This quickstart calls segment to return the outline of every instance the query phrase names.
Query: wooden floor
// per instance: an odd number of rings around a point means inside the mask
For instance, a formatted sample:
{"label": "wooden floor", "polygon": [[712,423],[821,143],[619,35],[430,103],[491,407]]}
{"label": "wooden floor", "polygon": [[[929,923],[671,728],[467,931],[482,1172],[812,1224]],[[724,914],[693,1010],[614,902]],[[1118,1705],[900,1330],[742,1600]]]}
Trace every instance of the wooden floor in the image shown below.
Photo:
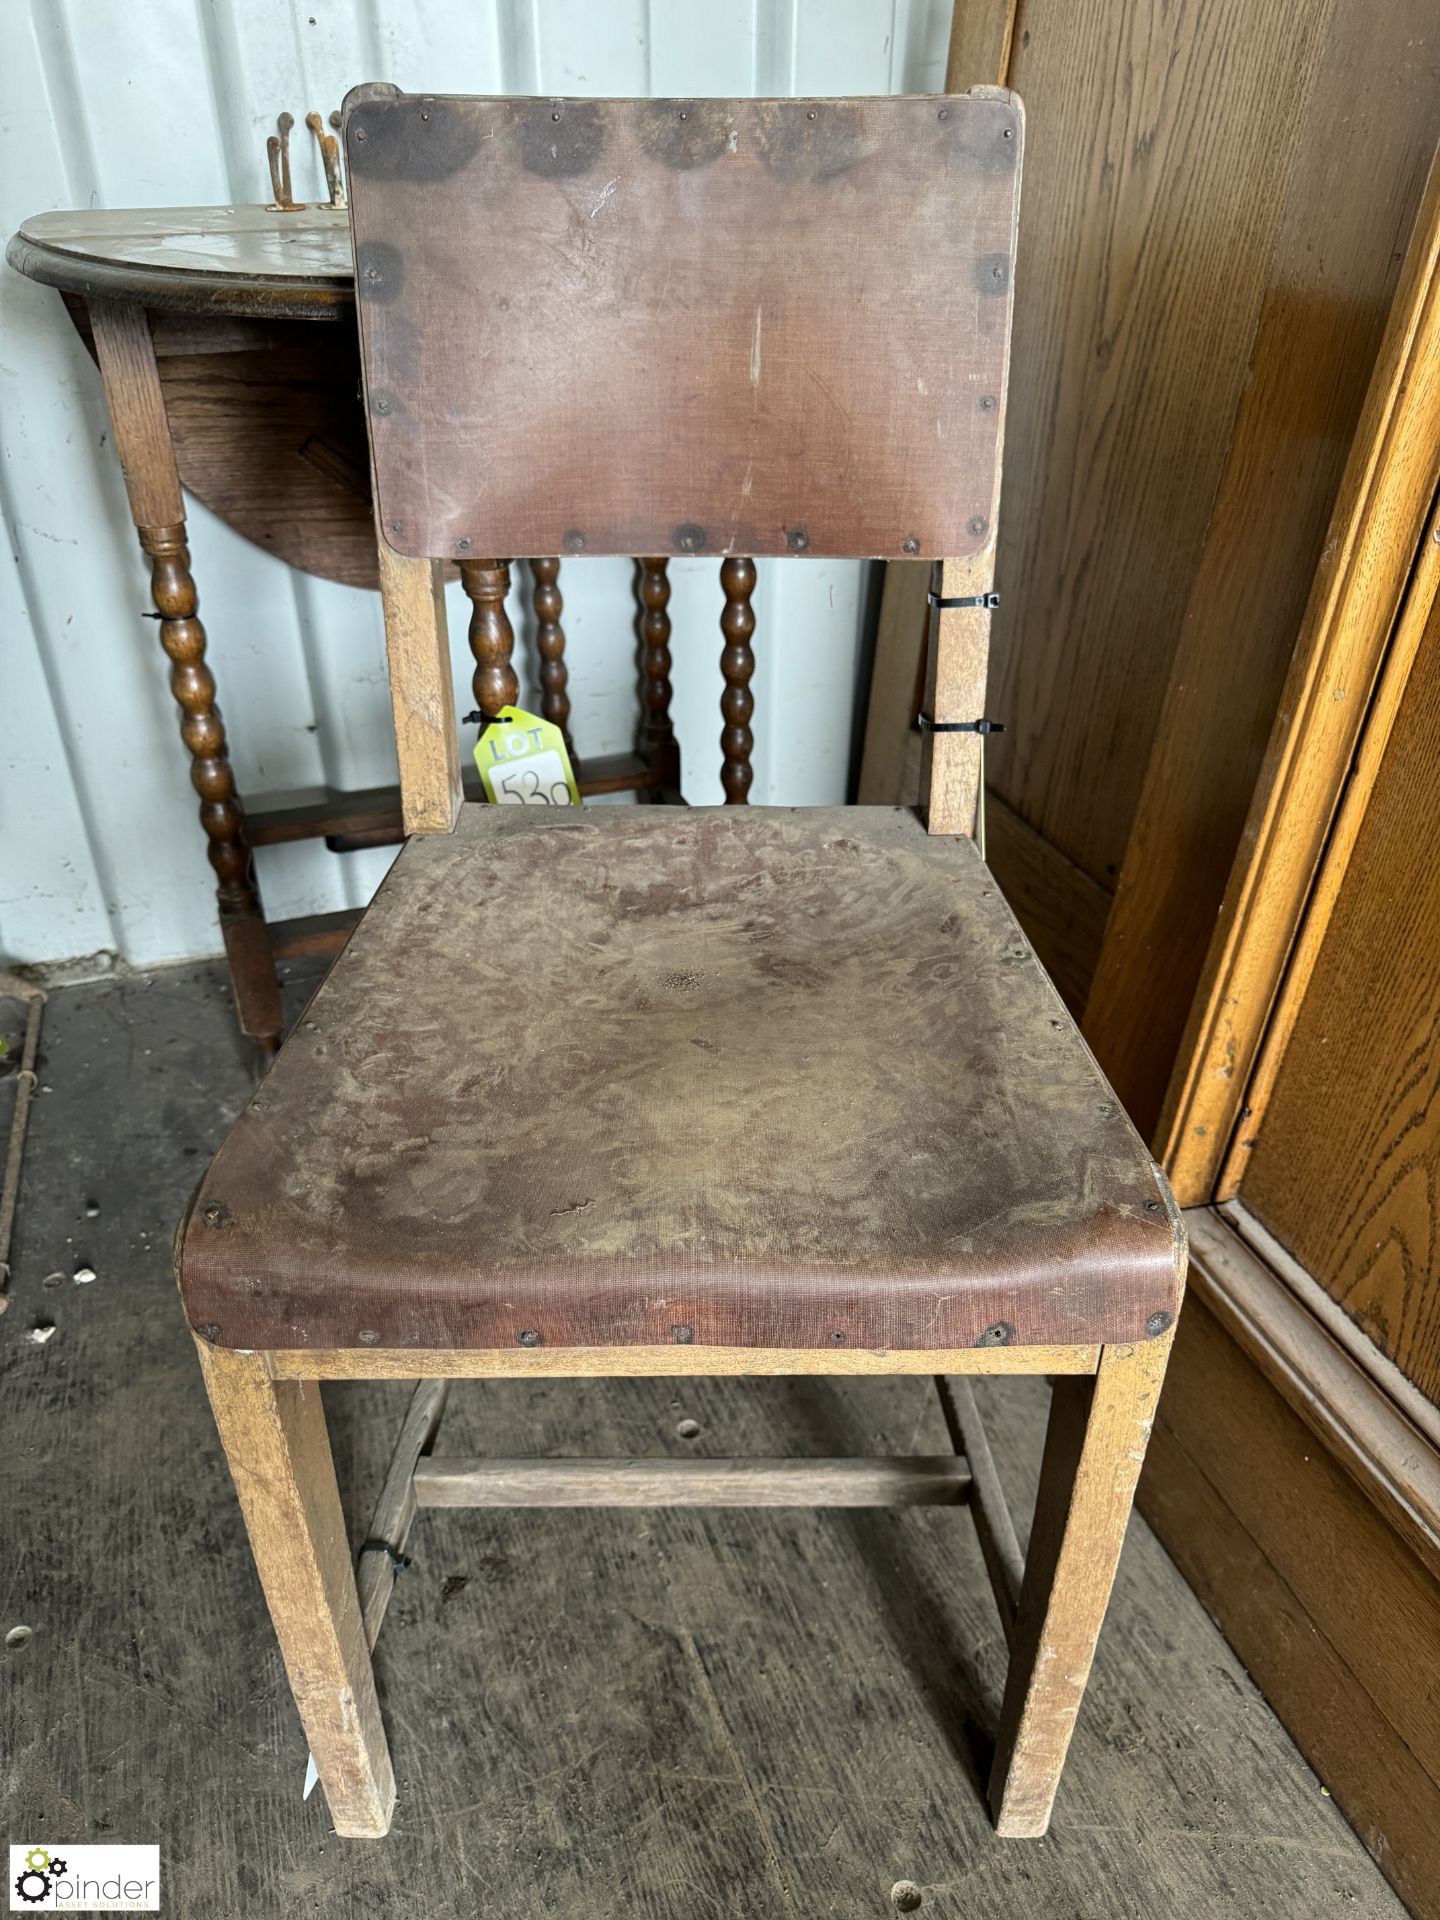
{"label": "wooden floor", "polygon": [[[53,1848],[102,1839],[160,1843],[164,1910],[187,1918],[377,1914],[599,1920],[878,1916],[917,1908],[948,1916],[1096,1920],[1400,1915],[1399,1904],[1148,1531],[1137,1518],[1049,1839],[998,1842],[980,1799],[1004,1650],[969,1519],[959,1512],[422,1514],[376,1661],[400,1789],[394,1831],[386,1842],[336,1841],[319,1794],[302,1805],[305,1754],[169,1274],[169,1237],[184,1201],[249,1086],[217,967],[56,991],[47,1008],[17,1236],[11,1310],[0,1322],[0,1630],[30,1626],[29,1644],[0,1652],[0,1824],[8,1841]],[[464,1384],[452,1396],[445,1451],[565,1453],[943,1452],[946,1432],[928,1381]],[[341,1482],[357,1544],[407,1389],[353,1384],[327,1391]],[[1046,1397],[1040,1384],[979,1383],[1021,1503],[1032,1489]],[[14,1039],[15,1003],[0,1001],[0,1027]]]}

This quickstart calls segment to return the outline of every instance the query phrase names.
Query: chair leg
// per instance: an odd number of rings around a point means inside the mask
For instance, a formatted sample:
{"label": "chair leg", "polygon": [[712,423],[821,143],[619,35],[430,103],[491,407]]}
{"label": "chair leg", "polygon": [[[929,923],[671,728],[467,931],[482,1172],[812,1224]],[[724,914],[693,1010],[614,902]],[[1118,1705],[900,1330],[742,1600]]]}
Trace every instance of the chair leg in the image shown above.
{"label": "chair leg", "polygon": [[196,1341],[209,1396],[244,1515],[257,1568],[295,1699],[338,1834],[380,1837],[388,1831],[396,1793],[358,1601],[318,1382],[271,1379],[263,1355],[218,1349]]}
{"label": "chair leg", "polygon": [[1105,1347],[1095,1376],[1067,1376],[1056,1381],[989,1789],[997,1830],[1004,1837],[1038,1837],[1045,1833],[1109,1598],[1169,1352],[1171,1334],[1139,1345]]}

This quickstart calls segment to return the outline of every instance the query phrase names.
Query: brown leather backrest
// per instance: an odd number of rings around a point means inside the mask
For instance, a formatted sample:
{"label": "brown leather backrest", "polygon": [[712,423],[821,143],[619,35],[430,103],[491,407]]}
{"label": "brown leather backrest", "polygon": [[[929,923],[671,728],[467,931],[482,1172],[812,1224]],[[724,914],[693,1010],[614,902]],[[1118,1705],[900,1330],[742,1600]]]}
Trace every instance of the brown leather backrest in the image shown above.
{"label": "brown leather backrest", "polygon": [[998,494],[1024,114],[1010,93],[839,100],[591,100],[416,96],[370,85],[350,94],[345,117],[363,363],[382,537],[398,554],[436,559],[478,554],[701,554],[965,557],[991,547]]}

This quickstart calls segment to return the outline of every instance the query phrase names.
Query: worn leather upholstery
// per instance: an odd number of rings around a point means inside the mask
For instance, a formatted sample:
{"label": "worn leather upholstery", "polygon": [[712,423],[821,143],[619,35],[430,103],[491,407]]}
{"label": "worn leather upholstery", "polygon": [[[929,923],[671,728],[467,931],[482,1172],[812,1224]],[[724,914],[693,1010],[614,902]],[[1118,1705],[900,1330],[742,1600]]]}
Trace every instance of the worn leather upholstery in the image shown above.
{"label": "worn leather upholstery", "polygon": [[487,1348],[685,1343],[734,1347],[924,1349],[1144,1340],[1168,1328],[1178,1306],[1177,1221],[1166,1189],[969,840],[931,837],[906,809],[469,808],[454,833],[411,840],[296,1031],[213,1163],[180,1239],[180,1280],[190,1321],[205,1340],[239,1348]]}

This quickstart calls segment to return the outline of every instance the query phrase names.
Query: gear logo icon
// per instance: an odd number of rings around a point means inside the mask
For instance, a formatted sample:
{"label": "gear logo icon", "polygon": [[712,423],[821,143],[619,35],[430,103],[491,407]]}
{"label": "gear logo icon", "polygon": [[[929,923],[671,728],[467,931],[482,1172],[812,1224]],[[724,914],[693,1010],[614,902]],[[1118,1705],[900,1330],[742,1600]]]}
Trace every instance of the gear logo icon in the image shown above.
{"label": "gear logo icon", "polygon": [[24,1855],[24,1866],[14,1884],[16,1893],[21,1901],[31,1904],[40,1904],[52,1893],[54,1881],[64,1875],[67,1869],[67,1862],[43,1848],[29,1848]]}

